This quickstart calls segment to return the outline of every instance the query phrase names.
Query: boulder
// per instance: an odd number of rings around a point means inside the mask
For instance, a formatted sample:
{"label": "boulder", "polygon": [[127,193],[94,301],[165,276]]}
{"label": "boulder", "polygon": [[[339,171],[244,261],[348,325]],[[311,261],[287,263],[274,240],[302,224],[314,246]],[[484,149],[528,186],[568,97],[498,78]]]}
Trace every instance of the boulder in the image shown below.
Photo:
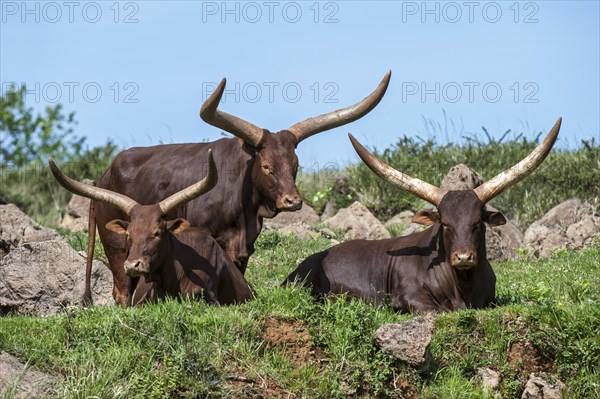
{"label": "boulder", "polygon": [[333,201],[327,201],[321,216],[321,219],[325,220],[333,216],[337,213],[337,209],[336,206]]}
{"label": "boulder", "polygon": [[334,216],[324,221],[324,224],[330,228],[343,231],[345,240],[356,239],[381,239],[390,238],[389,232],[379,220],[363,205],[359,202],[354,202],[347,208],[342,209]]}
{"label": "boulder", "polygon": [[431,314],[424,316],[418,316],[399,324],[386,324],[380,327],[375,333],[375,341],[381,348],[383,352],[407,363],[421,370],[426,370],[430,365],[432,358],[430,350],[430,344],[432,337],[434,328],[435,320]]}
{"label": "boulder", "polygon": [[[34,222],[14,205],[0,205],[0,315],[10,311],[22,313],[39,313],[47,315],[56,313],[66,306],[77,303],[84,293],[86,255],[77,253],[57,232],[43,227]],[[92,296],[95,303],[99,305],[112,304],[112,273],[102,262],[94,261],[92,271]]]}
{"label": "boulder", "polygon": [[499,388],[501,380],[501,376],[499,372],[489,368],[478,368],[477,371],[478,376],[481,378],[481,382],[484,390],[491,391],[495,391]]}
{"label": "boulder", "polygon": [[304,222],[296,222],[282,227],[278,229],[281,233],[286,234],[290,234],[295,236],[299,238],[309,238],[318,235],[318,231],[306,223]]}
{"label": "boulder", "polygon": [[[52,315],[57,313],[65,307],[77,304],[83,296],[85,279],[85,268],[86,260],[63,240],[58,239],[47,241],[28,243],[19,246],[0,260],[0,313],[12,311],[24,314],[32,313],[46,315]],[[112,275],[107,267],[100,262],[94,262],[93,267],[92,285],[93,289],[92,296],[95,303],[101,305],[112,304]]]}
{"label": "boulder", "polygon": [[600,234],[600,215],[593,205],[575,198],[566,201],[551,209],[539,220],[533,223],[526,231],[524,237],[524,244],[531,249],[534,256],[541,257],[550,257],[555,250],[563,248],[572,249],[579,249],[592,244]]}
{"label": "boulder", "polygon": [[548,373],[540,372],[542,373],[532,373],[527,382],[523,393],[520,399],[562,399],[563,397],[562,392],[566,386],[562,382],[552,375]]}
{"label": "boulder", "polygon": [[442,180],[440,187],[449,190],[467,190],[476,188],[484,182],[484,179],[476,172],[472,170],[465,164],[459,164],[451,167],[447,174]]}
{"label": "boulder", "polygon": [[[492,226],[486,226],[486,249],[488,261],[497,262],[511,259],[515,259],[517,255],[516,251],[523,245],[524,235],[514,223],[507,219],[507,223],[505,225],[490,227]],[[491,205],[486,205],[486,209],[492,211],[499,211]]]}
{"label": "boulder", "polygon": [[281,212],[275,217],[271,219],[264,219],[264,227],[268,229],[278,229],[296,223],[304,223],[310,225],[316,224],[321,220],[312,207],[304,203],[300,210],[293,212]]}
{"label": "boulder", "polygon": [[32,220],[16,206],[11,203],[6,205],[0,205],[0,259],[17,247],[24,244],[56,239],[60,237],[58,233],[54,231],[43,227]]}
{"label": "boulder", "polygon": [[410,210],[405,210],[392,217],[392,218],[385,222],[384,226],[389,230],[396,230],[396,236],[406,236],[418,232],[425,230],[428,226],[423,225],[415,223],[412,223],[412,218],[415,213]]}
{"label": "boulder", "polygon": [[55,384],[58,382],[58,378],[38,371],[33,370],[23,364],[15,357],[4,351],[0,351],[0,397],[8,397],[18,399],[45,397],[56,397],[57,393],[54,389]]}
{"label": "boulder", "polygon": [[[76,232],[88,232],[88,220],[90,201],[88,198],[73,194],[67,206],[67,212],[64,216],[61,222],[61,227]],[[82,181],[87,184],[95,184],[90,180],[86,179]]]}

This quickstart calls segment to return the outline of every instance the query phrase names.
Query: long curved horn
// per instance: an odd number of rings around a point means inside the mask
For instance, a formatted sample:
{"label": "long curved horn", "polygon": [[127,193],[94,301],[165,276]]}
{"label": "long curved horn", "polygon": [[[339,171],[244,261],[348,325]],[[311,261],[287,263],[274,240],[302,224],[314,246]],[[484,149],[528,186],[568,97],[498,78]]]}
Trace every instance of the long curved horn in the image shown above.
{"label": "long curved horn", "polygon": [[556,123],[540,145],[534,149],[531,153],[517,164],[506,170],[474,189],[475,192],[480,200],[485,203],[498,195],[507,188],[519,182],[535,170],[544,160],[549,153],[555,142],[561,126],[562,119],[560,116]]}
{"label": "long curved horn", "polygon": [[212,152],[209,148],[208,153],[208,172],[205,178],[198,182],[174,194],[160,202],[159,206],[165,215],[170,211],[186,203],[211,190],[217,184],[218,178],[217,169],[212,154]]}
{"label": "long curved horn", "polygon": [[263,129],[240,118],[218,110],[218,106],[223,95],[226,83],[226,79],[224,77],[211,96],[205,101],[200,110],[200,117],[207,123],[224,130],[236,136],[252,146],[257,146],[263,137]]}
{"label": "long curved horn", "polygon": [[371,94],[361,101],[351,106],[315,117],[310,118],[295,124],[286,130],[293,133],[299,143],[303,140],[317,133],[344,125],[354,121],[362,117],[371,111],[380,102],[384,95],[388,86],[391,75],[391,69],[386,74],[378,86]]}
{"label": "long curved horn", "polygon": [[354,148],[363,161],[373,172],[386,181],[401,189],[405,190],[434,205],[438,206],[440,202],[448,190],[442,189],[423,181],[405,174],[393,168],[377,158],[363,146],[349,133],[349,137]]}
{"label": "long curved horn", "polygon": [[128,215],[129,215],[132,208],[138,204],[136,201],[124,195],[105,189],[93,186],[73,180],[65,175],[61,171],[51,158],[49,158],[48,163],[52,173],[57,181],[66,189],[71,192],[78,195],[102,202],[116,207]]}

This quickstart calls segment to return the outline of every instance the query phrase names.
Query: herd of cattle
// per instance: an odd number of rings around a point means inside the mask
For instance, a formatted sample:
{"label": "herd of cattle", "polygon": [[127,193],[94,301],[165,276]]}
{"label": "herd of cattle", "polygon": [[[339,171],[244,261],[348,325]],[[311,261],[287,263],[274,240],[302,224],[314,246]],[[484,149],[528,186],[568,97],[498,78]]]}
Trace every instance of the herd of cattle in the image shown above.
{"label": "herd of cattle", "polygon": [[[59,183],[73,193],[90,198],[89,239],[84,302],[91,303],[90,278],[97,227],[113,276],[113,298],[122,306],[136,305],[166,297],[192,297],[216,304],[238,303],[252,299],[255,294],[243,276],[265,218],[271,218],[283,211],[296,211],[302,207],[302,199],[295,182],[298,166],[295,148],[303,140],[317,133],[350,123],[362,117],[375,108],[385,94],[391,75],[389,71],[379,85],[369,96],[352,106],[305,120],[275,134],[217,108],[225,89],[225,78],[202,106],[199,116],[206,122],[236,136],[207,143],[162,145],[129,149],[118,154],[95,187],[66,177],[53,161],[49,160],[50,169]],[[382,179],[434,205],[438,211],[421,211],[415,215],[413,222],[431,226],[426,230],[407,236],[382,240],[358,240],[348,241],[308,257],[284,280],[284,285],[299,284],[309,287],[315,297],[341,293],[379,303],[387,300],[395,310],[409,312],[445,311],[468,307],[481,308],[493,304],[495,296],[495,275],[486,257],[485,224],[493,226],[507,223],[502,213],[489,211],[485,204],[510,186],[522,180],[543,162],[556,140],[561,124],[560,117],[542,143],[520,162],[473,190],[448,191],[402,173],[379,160],[349,134],[352,145],[366,165]]]}

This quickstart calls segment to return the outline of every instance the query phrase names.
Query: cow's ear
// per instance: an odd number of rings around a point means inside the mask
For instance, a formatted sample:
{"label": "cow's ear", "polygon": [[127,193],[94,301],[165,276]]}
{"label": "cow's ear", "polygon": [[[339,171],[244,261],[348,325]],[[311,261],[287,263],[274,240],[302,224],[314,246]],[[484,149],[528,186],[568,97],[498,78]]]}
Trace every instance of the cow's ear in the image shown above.
{"label": "cow's ear", "polygon": [[484,210],[483,213],[483,218],[484,222],[485,222],[491,226],[498,226],[503,225],[507,223],[507,221],[505,217],[501,212]]}
{"label": "cow's ear", "polygon": [[439,213],[435,211],[422,210],[415,214],[412,219],[412,222],[424,225],[432,225],[440,222]]}
{"label": "cow's ear", "polygon": [[105,227],[110,231],[120,235],[125,234],[128,227],[129,222],[117,219],[116,219],[107,223]]}
{"label": "cow's ear", "polygon": [[167,222],[167,230],[174,234],[176,234],[182,232],[191,226],[188,220],[181,218],[177,218],[179,219],[172,220]]}

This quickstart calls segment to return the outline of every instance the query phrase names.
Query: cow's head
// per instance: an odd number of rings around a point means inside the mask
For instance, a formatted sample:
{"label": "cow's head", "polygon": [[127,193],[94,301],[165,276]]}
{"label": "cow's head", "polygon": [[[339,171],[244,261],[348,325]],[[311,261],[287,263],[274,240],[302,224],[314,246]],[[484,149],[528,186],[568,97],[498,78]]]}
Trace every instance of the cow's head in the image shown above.
{"label": "cow's head", "polygon": [[413,222],[428,225],[441,224],[441,238],[447,262],[457,269],[467,269],[477,266],[485,253],[485,223],[494,226],[505,224],[507,219],[501,213],[487,209],[485,204],[507,188],[523,179],[539,166],[547,156],[555,142],[560,129],[561,119],[560,117],[542,143],[520,162],[472,190],[448,190],[437,187],[416,178],[407,175],[382,162],[367,150],[350,134],[350,139],[356,151],[369,168],[379,176],[399,188],[403,189],[436,206],[438,211],[421,211],[414,216]]}
{"label": "cow's head", "polygon": [[156,204],[150,205],[141,205],[127,196],[108,190],[78,182],[64,175],[52,160],[48,160],[52,172],[58,182],[68,190],[76,194],[114,206],[122,211],[129,217],[129,221],[117,219],[111,221],[106,224],[106,228],[115,233],[126,236],[127,259],[124,263],[125,272],[130,276],[147,275],[156,272],[159,266],[163,264],[170,251],[168,235],[180,233],[189,227],[189,222],[181,217],[170,221],[166,214],[209,191],[216,185],[218,177],[212,154],[209,149],[209,168],[207,176],[202,180],[191,186],[176,193]]}
{"label": "cow's head", "polygon": [[200,111],[200,116],[205,122],[222,129],[236,136],[242,140],[248,151],[254,155],[252,170],[253,184],[255,191],[259,196],[263,205],[275,212],[282,211],[296,211],[302,207],[302,198],[295,183],[298,166],[298,160],[294,150],[301,141],[317,133],[344,125],[360,118],[372,110],[380,101],[385,93],[391,74],[391,70],[385,76],[374,92],[360,102],[349,107],[305,120],[277,133],[273,133],[235,116],[219,111],[218,106],[225,89],[226,79],[223,79],[212,95],[205,102]]}

